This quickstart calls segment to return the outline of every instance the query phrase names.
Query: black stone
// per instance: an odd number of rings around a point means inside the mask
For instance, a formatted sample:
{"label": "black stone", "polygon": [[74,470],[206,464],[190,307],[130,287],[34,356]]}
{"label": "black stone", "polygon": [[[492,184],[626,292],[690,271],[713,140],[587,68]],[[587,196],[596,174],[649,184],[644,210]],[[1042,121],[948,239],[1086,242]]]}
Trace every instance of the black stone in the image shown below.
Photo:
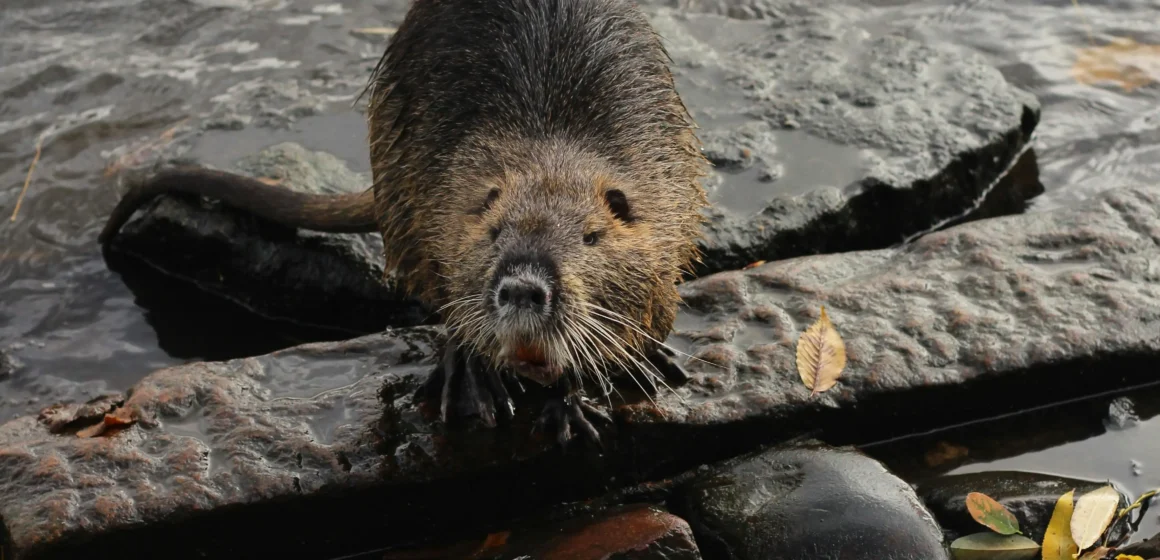
{"label": "black stone", "polygon": [[764,450],[726,462],[684,489],[681,511],[690,523],[704,553],[709,557],[734,560],[763,560],[771,558],[832,558],[876,560],[933,560],[948,558],[938,525],[908,484],[888,472],[882,465],[854,450],[829,448],[818,444]]}

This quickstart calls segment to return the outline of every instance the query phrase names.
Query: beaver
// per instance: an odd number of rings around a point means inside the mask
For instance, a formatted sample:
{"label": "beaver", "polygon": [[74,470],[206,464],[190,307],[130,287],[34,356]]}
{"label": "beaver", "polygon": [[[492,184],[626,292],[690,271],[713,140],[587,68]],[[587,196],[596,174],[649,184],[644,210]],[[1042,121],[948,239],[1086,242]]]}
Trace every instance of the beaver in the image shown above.
{"label": "beaver", "polygon": [[580,433],[599,443],[594,423],[611,420],[584,395],[583,380],[596,380],[606,393],[611,387],[607,371],[641,373],[658,381],[685,379],[687,373],[663,342],[672,329],[679,301],[676,285],[700,258],[698,247],[707,199],[700,180],[708,170],[691,116],[676,90],[667,51],[642,12],[631,0],[415,0],[387,46],[360,98],[368,97],[369,146],[373,183],[364,193],[338,196],[304,194],[236,175],[194,167],[171,169],[131,188],[112,213],[99,239],[105,244],[138,207],[159,193],[182,192],[219,198],[227,204],[288,226],[331,232],[381,232],[387,272],[408,292],[439,311],[448,331],[441,360],[416,396],[438,401],[442,419],[477,417],[489,426],[515,412],[505,381],[514,375],[545,387],[549,395],[536,428],[553,424],[561,445]]}

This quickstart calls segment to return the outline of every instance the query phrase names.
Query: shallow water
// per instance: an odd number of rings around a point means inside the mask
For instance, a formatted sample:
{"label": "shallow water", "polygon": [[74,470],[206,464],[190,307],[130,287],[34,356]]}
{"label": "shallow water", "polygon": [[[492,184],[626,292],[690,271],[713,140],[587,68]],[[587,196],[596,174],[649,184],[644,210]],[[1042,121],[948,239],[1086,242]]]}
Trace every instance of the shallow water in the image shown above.
{"label": "shallow water", "polygon": [[[190,155],[219,166],[280,141],[291,140],[344,157],[356,172],[366,170],[365,126],[350,106],[386,41],[383,35],[353,29],[397,26],[404,12],[397,2],[311,2],[304,0],[91,0],[7,0],[0,21],[0,304],[0,345],[23,363],[23,368],[0,384],[0,418],[33,411],[47,401],[124,389],[152,369],[193,359],[220,359],[263,352],[305,341],[338,336],[255,317],[229,303],[193,292],[181,283],[158,278],[133,292],[107,266],[94,240],[117,196],[115,186],[104,170],[118,162],[147,161],[167,141],[205,124],[203,116],[235,107],[244,131],[209,130],[197,140]],[[1155,82],[1128,90],[1115,84],[1093,85],[1078,82],[1071,69],[1088,48],[1127,38],[1141,45],[1160,45],[1160,0],[1081,0],[1079,10],[1068,0],[873,1],[866,2],[857,17],[876,33],[901,30],[933,42],[982,54],[1013,82],[1034,92],[1045,106],[1034,144],[1046,193],[1033,202],[1031,212],[1072,204],[1109,188],[1158,182],[1160,175],[1160,87]],[[1134,428],[982,465],[1011,466],[1127,480],[1123,465],[1146,441],[1160,433],[1160,424],[1152,420]],[[780,170],[779,186],[797,189],[814,180],[841,181],[852,169],[809,165],[818,158],[834,157],[831,146],[798,143],[789,133],[784,142],[795,163]],[[721,194],[724,204],[751,209],[762,180],[756,173],[736,175]],[[1134,46],[1120,57],[1136,65],[1129,77],[1137,83],[1160,78],[1160,51]],[[17,221],[8,221],[38,147],[42,138],[41,154]],[[1147,473],[1160,473],[1160,458],[1143,457]],[[260,126],[268,122],[291,124],[289,130]]]}
{"label": "shallow water", "polygon": [[[882,461],[907,480],[916,481],[941,474],[955,474],[999,470],[1024,470],[1109,482],[1133,498],[1151,490],[1160,489],[1160,446],[1155,445],[1160,426],[1160,385],[1154,385],[1089,397],[1055,405],[865,446],[865,451]],[[1160,517],[1152,508],[1141,521],[1138,537],[1147,537],[1160,531]]]}

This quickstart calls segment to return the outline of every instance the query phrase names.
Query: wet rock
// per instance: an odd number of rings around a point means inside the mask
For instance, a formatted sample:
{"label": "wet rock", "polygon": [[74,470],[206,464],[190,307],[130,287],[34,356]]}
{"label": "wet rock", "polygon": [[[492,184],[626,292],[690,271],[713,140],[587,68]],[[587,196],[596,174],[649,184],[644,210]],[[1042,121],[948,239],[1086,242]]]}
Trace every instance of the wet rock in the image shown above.
{"label": "wet rock", "polygon": [[[1160,188],[1115,190],[1078,208],[974,222],[932,234],[902,248],[798,258],[711,276],[681,285],[685,303],[669,343],[698,358],[687,363],[699,374],[680,391],[686,402],[662,398],[657,405],[631,405],[641,420],[674,425],[762,419],[765,429],[784,431],[786,418],[803,409],[848,411],[845,425],[834,425],[851,442],[867,430],[913,433],[907,422],[938,425],[1059,400],[1147,380],[1148,363],[1160,353],[1160,302],[1157,233],[1160,229]],[[822,305],[845,342],[849,361],[836,387],[813,398],[795,373],[797,335],[817,320]],[[872,394],[891,412],[868,427],[854,412],[866,412]],[[918,392],[926,395],[922,401],[910,401]]]}
{"label": "wet rock", "polygon": [[[678,88],[701,128],[707,156],[719,169],[707,182],[714,205],[702,272],[739,268],[754,261],[780,259],[814,253],[881,248],[954,218],[973,208],[1022,151],[1040,116],[1037,100],[1014,87],[980,58],[941,50],[899,35],[883,34],[858,20],[866,10],[854,2],[821,3],[792,0],[678,2],[653,0],[650,17],[673,57]],[[1025,199],[1043,191],[1034,178],[1019,185],[1004,183],[992,205],[1002,205],[1006,214],[1020,209]]]}
{"label": "wet rock", "polygon": [[[123,402],[108,399],[78,407],[56,407],[42,418],[23,417],[0,426],[0,512],[8,558],[89,558],[129,547],[145,557],[189,558],[282,555],[319,558],[437,537],[451,543],[485,523],[516,519],[560,502],[601,495],[617,475],[628,472],[626,455],[606,459],[593,450],[579,456],[551,451],[552,441],[530,437],[535,408],[528,408],[511,429],[464,433],[446,432],[433,420],[436,411],[414,407],[410,397],[433,364],[438,332],[423,327],[340,342],[307,345],[265,356],[227,362],[197,363],[161,370],[143,379]],[[686,524],[675,517],[653,510],[630,510],[572,525],[554,540],[529,535],[526,544],[562,558],[567,551],[603,551],[621,558],[697,558]],[[80,431],[99,421],[109,405],[117,408],[113,415],[131,422],[92,437],[77,437]],[[174,540],[189,543],[187,548],[172,550]],[[619,530],[603,536],[610,525]]]}
{"label": "wet rock", "polygon": [[512,560],[531,558],[543,560],[700,560],[701,556],[687,522],[655,506],[643,505],[630,505],[591,515],[584,515],[562,522],[537,522],[451,545],[387,553],[384,560],[432,560],[448,558],[485,558],[495,560]]}
{"label": "wet rock", "polygon": [[[344,328],[359,333],[374,332],[388,326],[410,326],[428,322],[432,316],[415,303],[383,284],[382,241],[377,234],[328,234],[289,230],[210,201],[161,196],[140,213],[142,217],[127,224],[116,239],[113,250],[138,257],[159,268],[192,281],[203,288],[224,295],[267,316],[288,318],[306,324]],[[366,188],[370,177],[352,172],[340,159],[325,153],[308,151],[296,143],[282,143],[240,160],[233,170],[251,176],[271,179],[296,190],[319,193],[353,192]],[[110,266],[124,275],[133,271],[109,258]]]}
{"label": "wet rock", "polygon": [[[947,52],[898,36],[872,36],[851,19],[861,10],[842,10],[799,1],[701,2],[674,9],[671,1],[654,0],[643,4],[652,22],[670,46],[678,88],[698,121],[707,156],[718,166],[706,182],[713,204],[700,274],[801,255],[886,247],[937,225],[1020,211],[1025,200],[1043,191],[1035,173],[1014,173],[994,184],[1016,160],[1038,120],[1038,102],[1006,82],[1000,73],[975,57]],[[407,326],[419,319],[390,292],[372,284],[381,271],[375,236],[332,236],[287,232],[214,205],[164,200],[124,231],[113,247],[130,251],[159,267],[242,302],[264,314],[367,333],[384,325]],[[323,97],[294,82],[278,82],[225,96],[233,100],[202,124],[221,135],[252,133],[248,118],[265,127],[323,110]],[[318,154],[282,147],[306,157],[271,160],[261,166],[238,164],[236,171],[278,177],[295,188],[349,191],[369,185],[367,176],[355,176]],[[360,83],[363,65],[348,65],[339,82]],[[349,303],[356,297],[374,303],[363,307]]]}
{"label": "wet rock", "polygon": [[[624,485],[663,478],[805,432],[818,432],[825,440],[870,441],[1090,394],[1151,379],[1160,340],[1160,189],[1121,189],[1095,198],[1084,207],[970,223],[924,237],[904,248],[799,258],[708,277],[680,286],[686,301],[670,344],[698,358],[686,361],[692,380],[649,401],[630,393],[622,382],[615,429],[606,435],[604,451],[577,449],[565,455],[530,433],[540,398],[530,386],[518,403],[520,415],[511,426],[481,431],[445,431],[428,407],[415,408],[409,397],[431,368],[438,341],[430,327],[394,330],[345,342],[312,344],[256,358],[186,365],[155,372],[135,387],[123,405],[140,411],[138,423],[110,437],[84,438],[53,434],[33,417],[0,425],[0,513],[14,549],[33,556],[36,551],[163,550],[175,539],[191,543],[190,555],[229,549],[232,556],[359,552],[390,544],[419,543],[434,533],[453,543],[484,519],[502,525],[549,505],[592,498]],[[813,397],[801,384],[794,365],[797,334],[815,320],[822,303],[846,343],[849,362],[836,387]]]}
{"label": "wet rock", "polygon": [[888,560],[934,560],[947,557],[939,527],[908,484],[888,472],[881,464],[851,449],[834,449],[815,444],[760,451],[728,462],[683,490],[684,511],[706,556],[725,559],[814,558],[838,558]]}
{"label": "wet rock", "polygon": [[[942,527],[949,541],[980,531],[980,525],[972,519],[966,508],[966,496],[972,492],[981,492],[997,500],[1017,517],[1022,533],[1036,542],[1041,542],[1059,497],[1074,489],[1076,497],[1109,484],[1105,482],[1068,478],[1045,474],[1015,471],[996,471],[943,476],[918,484],[916,490]],[[1125,533],[1126,528],[1121,524],[1113,536],[1113,542]],[[1121,495],[1121,508],[1130,505],[1128,499]]]}

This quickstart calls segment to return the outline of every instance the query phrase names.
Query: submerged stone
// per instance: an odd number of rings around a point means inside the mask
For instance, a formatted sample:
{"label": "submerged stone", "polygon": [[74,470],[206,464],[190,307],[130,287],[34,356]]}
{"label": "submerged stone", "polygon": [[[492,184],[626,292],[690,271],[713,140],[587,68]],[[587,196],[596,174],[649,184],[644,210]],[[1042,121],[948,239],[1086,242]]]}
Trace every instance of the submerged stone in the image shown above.
{"label": "submerged stone", "polygon": [[[1042,541],[1059,497],[1074,489],[1076,497],[1107,485],[1106,482],[1067,478],[1047,474],[1015,471],[994,471],[937,477],[919,484],[916,490],[942,527],[949,541],[978,531],[982,528],[970,515],[966,507],[966,496],[972,492],[981,492],[1001,503],[1018,519],[1021,532],[1036,542]],[[1125,534],[1126,527],[1121,524],[1114,532],[1112,541]],[[1121,508],[1130,504],[1127,498],[1121,495]]]}
{"label": "submerged stone", "polygon": [[818,444],[768,449],[732,460],[716,468],[683,491],[684,511],[704,552],[712,558],[736,560],[762,560],[772,558],[832,558],[876,560],[933,560],[948,558],[938,525],[908,484],[887,471],[880,463],[854,450],[829,448]]}
{"label": "submerged stone", "polygon": [[[1038,120],[1037,100],[1014,87],[980,58],[928,46],[908,37],[870,34],[851,15],[861,11],[787,0],[760,2],[761,9],[739,2],[693,2],[674,9],[669,1],[649,0],[642,6],[672,54],[677,88],[699,124],[706,154],[716,167],[705,182],[712,202],[700,274],[802,255],[887,247],[932,227],[965,219],[1021,211],[1025,200],[1042,192],[1033,161],[991,188],[1020,155]],[[286,231],[216,204],[165,197],[124,229],[111,246],[243,303],[263,314],[368,333],[386,326],[410,326],[426,318],[394,292],[375,283],[382,276],[379,238],[374,235],[331,235]],[[276,178],[287,187],[317,192],[354,191],[369,187],[369,174],[354,174],[332,156],[284,144],[225,167],[253,176]],[[212,135],[214,143],[252,132],[196,128],[191,134]],[[196,160],[195,140],[182,137],[168,151]],[[300,102],[292,95],[245,105],[253,109]],[[405,0],[391,0],[390,7],[401,12]],[[355,84],[366,77],[346,75],[343,81]],[[364,135],[351,126],[351,138]],[[246,108],[224,107],[226,113]]]}
{"label": "submerged stone", "polygon": [[[1160,336],[1160,188],[1110,191],[1081,207],[970,223],[929,235],[903,248],[798,258],[711,276],[680,286],[686,302],[669,343],[696,358],[685,361],[693,379],[648,401],[621,385],[614,430],[605,435],[605,451],[578,448],[565,455],[531,434],[530,423],[541,405],[532,389],[518,400],[520,414],[512,425],[491,430],[446,431],[428,407],[415,407],[410,397],[435,363],[437,332],[427,327],[393,330],[345,342],[311,344],[255,358],[185,365],[157,371],[140,382],[110,416],[136,419],[132,426],[110,425],[99,437],[78,437],[97,414],[77,414],[54,430],[31,416],[0,425],[0,510],[9,558],[84,555],[96,550],[158,551],[171,559],[173,539],[189,542],[190,556],[228,550],[231,555],[340,555],[396,544],[471,537],[480,520],[502,524],[553,504],[599,496],[620,486],[663,478],[808,431],[828,440],[866,441],[958,423],[1152,380]],[[812,397],[795,371],[796,336],[817,319],[822,304],[847,347],[847,366],[835,388]]]}

